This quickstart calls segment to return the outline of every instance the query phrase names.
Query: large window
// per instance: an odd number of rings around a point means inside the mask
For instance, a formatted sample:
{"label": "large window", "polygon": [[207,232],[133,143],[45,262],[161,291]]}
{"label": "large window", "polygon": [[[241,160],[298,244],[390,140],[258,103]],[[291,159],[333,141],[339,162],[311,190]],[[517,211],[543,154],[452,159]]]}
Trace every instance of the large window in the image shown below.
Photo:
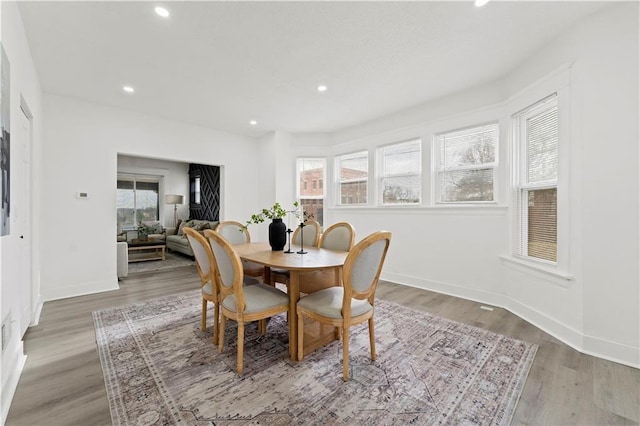
{"label": "large window", "polygon": [[498,143],[498,126],[496,123],[448,132],[436,135],[434,146],[435,153],[434,157],[438,159],[435,173],[437,192],[437,198],[440,203],[457,203],[490,202],[495,200],[495,173],[497,166],[496,155]]}
{"label": "large window", "polygon": [[[322,183],[325,177],[326,161],[324,158],[297,158],[298,190],[298,198],[303,209],[308,213],[313,214],[313,218],[323,225],[324,207],[324,191]],[[313,182],[309,186],[308,182]]]}
{"label": "large window", "polygon": [[559,132],[557,99],[555,95],[536,104],[515,116],[516,134],[518,145],[519,165],[518,200],[520,216],[520,240],[519,255],[555,263],[557,262],[557,251],[558,217],[557,213],[558,159]]}
{"label": "large window", "polygon": [[382,204],[388,205],[393,204],[419,204],[421,200],[421,166],[422,162],[421,147],[421,140],[418,139],[383,147],[379,149],[380,164],[380,182],[381,198]]}
{"label": "large window", "polygon": [[159,220],[159,183],[160,177],[156,176],[124,174],[118,174],[117,187],[117,223],[125,229],[131,229],[136,227],[143,221],[150,221]]}
{"label": "large window", "polygon": [[343,205],[354,205],[367,204],[368,170],[369,165],[368,160],[368,151],[361,152],[338,156],[336,159],[336,174],[338,198],[338,204]]}

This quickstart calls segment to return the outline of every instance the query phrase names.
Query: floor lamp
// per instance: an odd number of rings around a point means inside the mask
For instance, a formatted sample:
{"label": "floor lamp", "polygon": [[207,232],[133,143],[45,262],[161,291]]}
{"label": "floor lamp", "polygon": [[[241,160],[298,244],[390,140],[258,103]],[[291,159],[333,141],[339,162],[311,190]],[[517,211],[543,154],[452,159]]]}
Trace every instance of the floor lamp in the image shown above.
{"label": "floor lamp", "polygon": [[174,206],[174,227],[177,227],[177,206],[178,204],[182,205],[184,202],[184,196],[180,195],[166,195],[165,198],[165,204],[173,204]]}

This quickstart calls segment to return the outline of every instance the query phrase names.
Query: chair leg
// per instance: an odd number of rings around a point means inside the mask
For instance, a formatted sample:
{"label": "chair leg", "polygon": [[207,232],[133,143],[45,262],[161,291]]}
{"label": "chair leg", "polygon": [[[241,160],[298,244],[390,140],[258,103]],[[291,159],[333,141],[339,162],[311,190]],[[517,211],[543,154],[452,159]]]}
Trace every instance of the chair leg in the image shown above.
{"label": "chair leg", "polygon": [[203,298],[202,301],[202,305],[201,324],[201,331],[206,331],[206,325],[207,305],[207,300]]}
{"label": "chair leg", "polygon": [[348,382],[349,378],[349,327],[344,327],[343,332],[343,380]]}
{"label": "chair leg", "polygon": [[374,326],[373,317],[370,317],[368,321],[369,328],[370,346],[371,352],[371,356],[372,362],[376,360],[375,339],[374,330]]}
{"label": "chair leg", "polygon": [[238,332],[237,355],[237,370],[238,374],[242,374],[243,368],[243,361],[244,339],[244,322],[239,320],[238,325]]}
{"label": "chair leg", "polygon": [[304,319],[301,311],[297,311],[297,357],[298,361],[302,361],[304,354],[304,344],[303,340],[304,336]]}
{"label": "chair leg", "polygon": [[220,319],[219,304],[218,302],[214,302],[214,325],[213,344],[215,345],[218,341],[219,332],[220,324]]}
{"label": "chair leg", "polygon": [[224,342],[226,322],[226,318],[223,313],[220,319],[220,323],[219,334],[218,339],[219,337],[218,345],[218,349],[220,353],[223,352],[224,348]]}

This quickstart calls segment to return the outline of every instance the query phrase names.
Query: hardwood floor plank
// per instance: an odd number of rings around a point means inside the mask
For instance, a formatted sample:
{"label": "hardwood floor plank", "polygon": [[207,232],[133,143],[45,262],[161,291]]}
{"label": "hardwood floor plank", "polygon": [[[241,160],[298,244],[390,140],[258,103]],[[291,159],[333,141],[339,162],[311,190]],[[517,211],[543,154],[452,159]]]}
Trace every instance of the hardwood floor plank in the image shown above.
{"label": "hardwood floor plank", "polygon": [[[6,425],[110,425],[111,421],[102,371],[96,346],[92,312],[109,307],[128,304],[199,288],[199,279],[193,266],[168,271],[132,275],[121,282],[119,290],[44,303],[40,324],[28,330],[24,343],[28,358],[9,412]],[[637,425],[640,421],[640,370],[582,354],[500,307],[490,311],[480,309],[481,304],[429,291],[381,281],[376,295],[380,298],[539,345],[538,351],[513,418],[513,425],[573,424],[580,425]],[[377,346],[378,351],[385,350],[381,344]]]}

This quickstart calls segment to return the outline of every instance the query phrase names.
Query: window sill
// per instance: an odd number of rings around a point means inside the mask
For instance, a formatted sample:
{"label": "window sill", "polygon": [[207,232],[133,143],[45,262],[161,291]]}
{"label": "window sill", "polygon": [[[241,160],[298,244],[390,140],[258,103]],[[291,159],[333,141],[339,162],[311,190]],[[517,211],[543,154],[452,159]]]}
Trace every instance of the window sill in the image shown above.
{"label": "window sill", "polygon": [[507,266],[525,273],[531,273],[546,278],[553,278],[553,281],[564,287],[568,287],[570,282],[574,281],[574,277],[567,273],[560,271],[554,267],[526,260],[511,256],[498,256]]}

